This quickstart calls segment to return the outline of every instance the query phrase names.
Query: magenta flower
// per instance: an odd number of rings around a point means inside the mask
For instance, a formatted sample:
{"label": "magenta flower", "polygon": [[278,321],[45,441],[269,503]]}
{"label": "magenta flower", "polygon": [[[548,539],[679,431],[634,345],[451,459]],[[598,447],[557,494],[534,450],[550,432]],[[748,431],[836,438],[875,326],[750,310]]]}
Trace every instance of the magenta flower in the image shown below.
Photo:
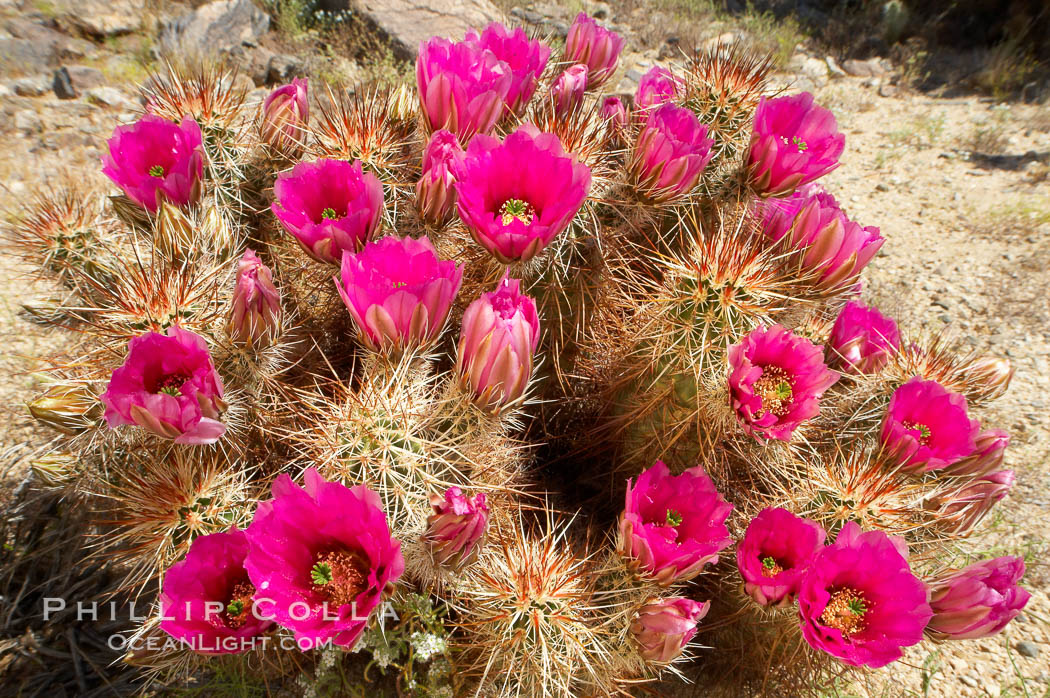
{"label": "magenta flower", "polygon": [[270,93],[264,102],[262,112],[261,136],[264,141],[276,150],[290,157],[298,157],[304,151],[306,132],[309,120],[308,80],[296,78],[291,83],[281,86]]}
{"label": "magenta flower", "polygon": [[849,219],[839,206],[835,198],[818,185],[811,185],[784,199],[766,201],[763,207],[763,227],[766,235],[776,241],[784,240],[802,253],[801,261],[803,268],[820,275],[821,284],[831,287],[850,284],[881,248],[884,242],[879,229],[873,226],[863,227]]}
{"label": "magenta flower", "polygon": [[583,64],[575,64],[564,71],[555,81],[551,89],[551,98],[555,114],[559,116],[567,116],[578,109],[582,105],[587,84],[587,67]]}
{"label": "magenta flower", "polygon": [[882,427],[881,438],[884,449],[906,470],[913,472],[931,471],[944,468],[974,453],[980,428],[979,421],[968,418],[966,397],[947,390],[935,381],[928,381],[916,376],[895,390],[891,398]]}
{"label": "magenta flower", "polygon": [[982,638],[1000,633],[1023,609],[1032,595],[1018,584],[1026,571],[1022,558],[1006,556],[977,562],[963,569],[939,576],[929,582],[933,616],[926,630],[936,637],[957,640]]}
{"label": "magenta flower", "polygon": [[566,38],[565,57],[568,62],[586,64],[588,71],[588,86],[593,89],[605,83],[615,72],[624,43],[623,38],[599,25],[596,21],[580,11],[569,30]]}
{"label": "magenta flower", "polygon": [[695,635],[699,621],[705,617],[710,607],[710,602],[699,603],[690,599],[682,597],[659,598],[655,597],[645,603],[638,611],[630,627],[631,634],[638,646],[639,655],[647,661],[659,664],[667,664],[677,658]]}
{"label": "magenta flower", "polygon": [[159,208],[161,198],[179,206],[194,202],[199,196],[204,157],[201,130],[196,121],[187,116],[177,125],[161,117],[146,114],[135,123],[116,127],[113,135],[107,142],[109,153],[102,157],[103,173],[122,189],[127,196],[152,214]]}
{"label": "magenta flower", "polygon": [[440,260],[429,238],[386,237],[376,242],[370,242],[357,254],[344,252],[340,277],[333,277],[340,294],[358,329],[361,342],[374,351],[423,346],[429,344],[441,333],[462,280],[462,267],[451,261]]}
{"label": "magenta flower", "polygon": [[556,135],[540,132],[528,123],[506,137],[503,143],[492,137],[480,135],[471,141],[464,159],[455,170],[459,215],[476,241],[503,264],[530,261],[568,226],[587,198],[591,181],[590,169],[565,152]]}
{"label": "magenta flower", "polygon": [[706,472],[698,465],[676,476],[671,475],[665,463],[657,461],[633,482],[628,481],[625,509],[620,518],[618,552],[664,586],[689,579],[699,574],[707,564],[717,563],[720,551],[732,544],[725,522],[733,506],[722,499]]}
{"label": "magenta flower", "polygon": [[531,99],[537,87],[539,78],[544,73],[552,49],[541,41],[530,39],[523,28],[517,27],[512,32],[502,24],[493,22],[478,35],[474,30],[466,34],[465,42],[476,44],[481,49],[490,51],[497,59],[506,63],[510,70],[512,77],[505,101],[507,112],[512,115],[520,115]]}
{"label": "magenta flower", "polygon": [[1015,473],[1010,470],[1001,470],[970,479],[960,486],[936,497],[930,502],[930,507],[938,512],[936,519],[948,532],[958,535],[965,535],[985,517],[997,503],[1006,496],[1015,483]]}
{"label": "magenta flower", "polygon": [[428,544],[436,564],[456,569],[474,561],[483,543],[489,516],[485,493],[479,493],[470,499],[464,495],[459,487],[452,487],[447,489],[443,497],[436,495],[431,496],[432,513],[427,519],[427,529],[422,539]]}
{"label": "magenta flower", "polygon": [[825,545],[826,532],[817,522],[797,516],[783,508],[766,508],[751,521],[737,549],[737,565],[745,584],[745,591],[759,605],[785,605],[793,601],[808,566]]}
{"label": "magenta flower", "polygon": [[790,193],[800,186],[825,175],[837,167],[845,144],[845,136],[838,132],[834,115],[828,110],[814,104],[813,94],[807,92],[796,95],[774,98],[762,97],[755,114],[754,127],[748,160],[752,186],[761,196],[782,196]]}
{"label": "magenta flower", "polygon": [[432,134],[424,150],[423,159],[422,175],[416,186],[416,206],[421,219],[427,224],[437,228],[445,225],[451,218],[456,200],[454,167],[463,156],[463,152],[455,135],[445,130],[438,130]]}
{"label": "magenta flower", "polygon": [[822,650],[853,666],[881,667],[901,657],[903,648],[920,642],[926,625],[932,615],[926,585],[912,573],[907,560],[907,546],[902,538],[892,537],[880,531],[863,532],[857,523],[850,521],[843,526],[834,544],[828,546],[815,558],[802,580],[798,600],[803,636],[812,647]]}
{"label": "magenta flower", "polygon": [[868,374],[880,371],[900,347],[900,333],[896,323],[879,312],[877,308],[866,306],[856,301],[848,301],[838,316],[831,331],[828,347],[828,363],[848,373]]}
{"label": "magenta flower", "polygon": [[634,101],[635,109],[644,112],[651,108],[675,101],[682,90],[682,81],[669,70],[660,66],[655,66],[642,76],[639,82]]}
{"label": "magenta flower", "polygon": [[226,427],[219,419],[221,411],[225,409],[222,381],[215,369],[204,338],[173,325],[165,334],[150,332],[130,340],[128,354],[123,364],[113,372],[107,390],[99,397],[105,406],[105,419],[111,429],[121,425],[135,424],[161,437],[183,444],[207,444],[215,442],[224,434]]}
{"label": "magenta flower", "polygon": [[240,653],[252,647],[251,640],[269,631],[274,623],[256,610],[253,598],[256,592],[243,565],[248,551],[248,541],[244,532],[234,527],[231,531],[201,536],[194,539],[185,558],[171,566],[165,573],[159,600],[161,613],[160,628],[198,653],[205,654]]}
{"label": "magenta flower", "polygon": [[649,112],[644,126],[640,132],[631,156],[630,168],[641,193],[654,202],[664,202],[687,195],[696,185],[704,169],[712,158],[714,140],[708,137],[708,127],[702,124],[691,110],[671,104],[665,104]]}
{"label": "magenta flower", "polygon": [[759,327],[744,337],[742,341],[729,349],[730,376],[729,385],[732,406],[744,431],[757,437],[789,441],[794,430],[805,421],[819,414],[819,397],[839,379],[839,374],[827,368],[822,359],[822,348],[778,325],[766,328]]}
{"label": "magenta flower", "polygon": [[306,253],[319,262],[339,264],[344,251],[356,252],[368,241],[372,239],[381,224],[384,205],[382,184],[374,174],[362,171],[361,161],[348,162],[339,160],[320,159],[314,162],[300,162],[290,172],[279,174],[274,185],[275,202],[270,207],[283,227],[296,238]]}
{"label": "magenta flower", "polygon": [[429,130],[445,129],[454,133],[464,142],[475,134],[489,132],[503,113],[505,102],[514,79],[510,66],[498,58],[494,53],[471,41],[453,42],[437,36],[421,43],[417,59],[416,72],[421,108]]}
{"label": "magenta flower", "polygon": [[272,341],[279,333],[281,310],[279,294],[273,283],[271,272],[251,249],[247,249],[239,262],[237,279],[233,297],[232,310],[229,320],[228,334],[236,343],[250,346],[264,346]]}
{"label": "magenta flower", "polygon": [[324,480],[313,467],[304,474],[304,488],[296,485],[288,474],[280,474],[272,485],[273,499],[259,502],[252,522],[246,531],[249,549],[244,565],[257,592],[255,600],[261,613],[294,632],[300,647],[307,650],[327,641],[348,648],[354,645],[386,591],[400,576],[405,568],[399,542],[392,537],[379,496],[363,485],[349,487]]}
{"label": "magenta flower", "polygon": [[461,334],[458,346],[457,369],[463,383],[479,403],[497,408],[514,404],[523,397],[532,374],[534,355],[540,339],[540,326],[535,301],[530,297],[520,293],[520,280],[505,277],[494,292],[484,294],[469,305],[463,315]]}
{"label": "magenta flower", "polygon": [[975,447],[972,454],[944,468],[944,474],[959,476],[982,477],[1001,470],[1003,464],[1005,452],[1010,442],[1010,436],[1007,432],[1000,430],[990,430],[978,434],[975,440]]}
{"label": "magenta flower", "polygon": [[627,110],[621,99],[615,96],[606,97],[601,108],[600,116],[615,129],[622,129],[627,126],[629,119]]}

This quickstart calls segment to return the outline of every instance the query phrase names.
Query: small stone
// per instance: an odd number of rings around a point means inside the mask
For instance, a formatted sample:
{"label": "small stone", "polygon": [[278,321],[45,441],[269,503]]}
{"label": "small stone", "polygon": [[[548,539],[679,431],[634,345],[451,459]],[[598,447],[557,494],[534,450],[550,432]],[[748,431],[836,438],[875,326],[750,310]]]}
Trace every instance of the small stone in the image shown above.
{"label": "small stone", "polygon": [[100,38],[130,33],[138,30],[141,26],[146,4],[145,0],[58,0],[55,8],[59,15],[60,24],[71,26],[85,34]]}
{"label": "small stone", "polygon": [[861,77],[881,77],[887,74],[887,70],[879,57],[866,60],[849,59],[845,61],[842,66],[845,72],[852,76]]}
{"label": "small stone", "polygon": [[77,97],[77,93],[73,86],[68,70],[64,66],[55,71],[52,84],[52,88],[56,96],[60,99],[73,99]]}
{"label": "small stone", "polygon": [[35,77],[27,77],[18,79],[12,84],[12,88],[16,95],[26,97],[34,97],[41,96],[49,92],[52,86],[52,81],[50,77],[46,76],[39,76]]}
{"label": "small stone", "polygon": [[43,131],[43,124],[38,114],[34,110],[26,109],[16,113],[14,117],[14,124],[17,129],[27,135],[39,133]]}
{"label": "small stone", "polygon": [[268,63],[266,77],[267,84],[284,83],[302,75],[304,71],[304,66],[302,61],[298,57],[285,54],[278,54],[271,57]]}
{"label": "small stone", "polygon": [[1034,643],[1027,641],[1020,641],[1015,646],[1018,652],[1023,656],[1030,658],[1036,658],[1039,654],[1039,647]]}
{"label": "small stone", "polygon": [[976,688],[978,685],[978,681],[974,678],[968,675],[962,675],[959,680],[965,685],[972,688]]}
{"label": "small stone", "polygon": [[841,67],[833,56],[829,55],[824,59],[832,78],[841,78],[847,75],[845,71]]}
{"label": "small stone", "polygon": [[69,65],[62,68],[69,76],[72,87],[79,93],[82,93],[89,89],[103,85],[107,82],[104,74],[100,69],[82,65]]}
{"label": "small stone", "polygon": [[134,108],[134,104],[117,88],[106,86],[93,88],[87,91],[86,97],[89,102],[102,106],[125,108]]}
{"label": "small stone", "polygon": [[881,182],[876,185],[875,190],[882,192],[888,192],[890,189],[888,185],[882,182]]}
{"label": "small stone", "polygon": [[895,85],[892,85],[888,83],[884,83],[879,86],[878,93],[880,96],[888,98],[898,96],[900,92],[899,88]]}

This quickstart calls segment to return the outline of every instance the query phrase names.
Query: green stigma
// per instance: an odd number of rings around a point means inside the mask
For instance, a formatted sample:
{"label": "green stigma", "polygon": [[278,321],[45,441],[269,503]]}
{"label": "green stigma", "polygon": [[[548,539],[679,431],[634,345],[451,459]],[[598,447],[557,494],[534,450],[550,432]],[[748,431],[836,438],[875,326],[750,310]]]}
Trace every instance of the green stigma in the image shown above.
{"label": "green stigma", "polygon": [[764,568],[768,569],[772,569],[777,566],[777,564],[774,558],[770,556],[766,556],[768,557],[763,558],[761,562]]}
{"label": "green stigma", "polygon": [[323,218],[333,220],[337,218],[337,215],[334,209],[330,207],[323,208],[322,214]]}
{"label": "green stigma", "polygon": [[848,600],[847,605],[848,610],[854,615],[861,616],[867,611],[866,606],[863,599],[857,598]]}
{"label": "green stigma", "polygon": [[683,519],[680,513],[672,509],[668,509],[666,513],[666,521],[667,525],[675,527],[679,526],[682,523]]}
{"label": "green stigma", "polygon": [[333,580],[333,576],[331,568],[329,564],[323,562],[319,562],[312,567],[310,573],[312,581],[319,586],[323,586],[332,582]]}
{"label": "green stigma", "polygon": [[149,168],[148,175],[155,177],[161,177],[165,176],[165,168],[161,165],[155,165]]}
{"label": "green stigma", "polygon": [[791,139],[791,143],[797,147],[799,153],[805,152],[808,148],[808,144],[804,140],[797,136],[795,136]]}
{"label": "green stigma", "polygon": [[240,615],[244,610],[244,602],[237,600],[229,603],[226,608],[226,613],[230,616],[235,617]]}
{"label": "green stigma", "polygon": [[504,225],[508,225],[515,219],[519,220],[528,225],[532,223],[535,216],[535,212],[532,206],[524,200],[516,199],[509,199],[500,207],[501,220]]}
{"label": "green stigma", "polygon": [[774,393],[778,400],[786,401],[792,397],[791,385],[785,381],[780,381],[774,388]]}

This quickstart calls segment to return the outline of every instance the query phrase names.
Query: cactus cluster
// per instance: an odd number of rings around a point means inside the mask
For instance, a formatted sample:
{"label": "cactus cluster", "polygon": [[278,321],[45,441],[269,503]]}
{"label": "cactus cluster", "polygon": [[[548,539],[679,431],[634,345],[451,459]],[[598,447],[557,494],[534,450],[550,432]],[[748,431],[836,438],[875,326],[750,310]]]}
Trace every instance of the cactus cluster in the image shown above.
{"label": "cactus cluster", "polygon": [[[397,668],[398,691],[415,695],[559,696],[631,694],[653,681],[690,678],[726,695],[806,693],[850,666],[881,667],[924,638],[965,639],[997,632],[1024,606],[1020,560],[1002,558],[963,568],[956,546],[1009,490],[1014,476],[1001,466],[1009,436],[978,421],[984,406],[1004,392],[1012,371],[1006,360],[966,354],[941,337],[912,336],[860,300],[862,271],[884,242],[879,228],[859,226],[815,180],[836,167],[846,142],[832,115],[809,95],[767,96],[770,61],[736,45],[700,52],[646,75],[632,101],[602,91],[617,68],[623,39],[581,13],[562,47],[496,23],[457,42],[434,38],[420,46],[415,85],[365,85],[339,92],[296,79],[256,106],[219,69],[170,66],[143,89],[144,115],[114,132],[102,170],[122,192],[105,198],[79,188],[41,193],[13,232],[11,242],[53,283],[54,299],[33,309],[37,319],[69,332],[68,346],[51,360],[52,383],[28,408],[59,436],[35,464],[38,487],[59,489],[94,512],[99,554],[124,573],[121,591],[157,601],[137,637],[175,637],[176,647],[126,657],[168,683],[206,672],[216,653],[237,655],[288,686],[326,692],[344,662]],[[986,592],[979,601],[958,590],[963,583]]]}

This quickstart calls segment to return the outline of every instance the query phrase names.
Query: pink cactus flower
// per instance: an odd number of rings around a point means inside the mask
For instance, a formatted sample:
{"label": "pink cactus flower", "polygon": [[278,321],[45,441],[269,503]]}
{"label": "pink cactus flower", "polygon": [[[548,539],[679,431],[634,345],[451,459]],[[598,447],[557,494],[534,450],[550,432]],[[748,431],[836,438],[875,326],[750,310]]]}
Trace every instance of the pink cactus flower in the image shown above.
{"label": "pink cactus flower", "polygon": [[383,188],[377,177],[369,172],[363,172],[360,161],[348,162],[339,160],[321,159],[314,162],[300,162],[289,172],[279,174],[274,185],[275,202],[270,207],[286,231],[295,237],[307,254],[318,261],[331,264],[340,264],[344,251],[356,252],[368,241],[374,237],[381,224],[384,209]]}
{"label": "pink cactus flower", "polygon": [[511,67],[492,52],[471,41],[453,42],[437,36],[421,43],[416,65],[417,82],[422,112],[429,130],[445,129],[455,134],[464,142],[477,133],[488,133],[502,115],[514,77]]}
{"label": "pink cactus flower", "polygon": [[243,564],[248,551],[248,541],[244,532],[234,527],[231,531],[201,536],[194,539],[185,558],[171,566],[165,573],[159,600],[161,613],[160,628],[199,654],[231,654],[244,652],[252,647],[252,639],[265,634],[274,624],[257,610],[253,601],[256,591]]}
{"label": "pink cactus flower", "polygon": [[484,540],[489,516],[485,493],[479,493],[471,498],[464,495],[459,487],[450,487],[443,496],[431,495],[431,504],[433,512],[427,519],[427,530],[423,537],[430,549],[436,564],[457,569],[475,560]]}
{"label": "pink cactus flower", "polygon": [[309,121],[308,80],[296,78],[291,83],[281,86],[270,93],[264,102],[262,111],[261,134],[262,140],[281,153],[289,157],[299,157],[305,149],[306,131]]}
{"label": "pink cactus flower", "polygon": [[107,390],[99,397],[105,406],[105,418],[110,428],[131,424],[137,425],[161,437],[182,444],[212,444],[224,434],[226,427],[219,419],[221,411],[225,409],[222,380],[216,372],[204,338],[173,325],[165,334],[150,332],[132,339],[125,362],[113,372]]}
{"label": "pink cactus flower", "polygon": [[870,374],[879,372],[900,348],[900,333],[896,322],[880,313],[874,306],[866,306],[856,301],[849,301],[838,315],[831,332],[827,349],[828,363],[848,373],[861,374]]}
{"label": "pink cactus flower", "polygon": [[361,342],[374,351],[411,348],[428,345],[440,335],[462,281],[462,267],[451,261],[440,260],[430,240],[424,237],[418,239],[386,237],[378,241],[367,243],[362,251],[356,254],[344,252],[340,277],[333,277],[340,294],[358,329]]}
{"label": "pink cactus flower", "polygon": [[631,634],[637,645],[640,656],[647,661],[657,664],[668,664],[681,655],[685,647],[696,634],[698,622],[705,617],[710,607],[710,602],[700,603],[684,597],[674,597],[664,598],[654,597],[645,603],[638,611],[630,627]]}
{"label": "pink cactus flower", "polygon": [[798,600],[803,636],[812,647],[822,650],[853,666],[881,667],[902,657],[902,648],[917,644],[923,638],[923,631],[932,615],[926,585],[912,573],[907,558],[907,546],[903,539],[879,531],[863,532],[857,523],[850,521],[843,526],[834,544],[823,549],[813,561],[802,580]]}
{"label": "pink cactus flower", "polygon": [[845,144],[845,136],[838,132],[835,117],[830,111],[814,104],[813,94],[805,93],[777,98],[762,98],[755,114],[754,127],[748,159],[751,182],[756,192],[763,196],[783,196],[791,193],[798,187],[822,177],[837,167]]}
{"label": "pink cactus flower", "polygon": [[941,575],[929,581],[933,616],[926,631],[937,638],[958,640],[983,638],[1000,633],[1024,608],[1032,595],[1018,584],[1026,571],[1024,561],[1018,557],[1006,556],[977,562],[962,569]]}
{"label": "pink cactus flower", "polygon": [[481,134],[471,141],[463,160],[455,170],[459,215],[475,240],[503,264],[530,261],[568,226],[587,198],[591,182],[590,169],[565,152],[556,135],[541,132],[527,123],[506,137],[503,142]]}
{"label": "pink cactus flower", "polygon": [[1005,452],[1010,442],[1010,436],[1007,432],[1000,430],[989,430],[978,434],[975,440],[975,447],[972,454],[944,468],[943,473],[948,475],[957,476],[981,477],[1002,470]]}
{"label": "pink cactus flower", "polygon": [[664,463],[656,461],[654,465],[639,475],[636,482],[628,482],[625,509],[620,518],[618,552],[664,586],[687,580],[699,574],[707,564],[718,562],[719,552],[733,543],[725,523],[733,507],[720,496],[706,472],[698,465],[674,477]]}
{"label": "pink cactus flower", "polygon": [[603,101],[600,116],[614,128],[619,129],[626,128],[629,121],[629,116],[626,108],[622,100],[618,97],[614,96],[609,96]]}
{"label": "pink cactus flower", "polygon": [[579,109],[583,103],[587,82],[587,67],[583,64],[576,64],[565,70],[555,81],[551,89],[551,98],[555,114],[559,116],[566,116]]}
{"label": "pink cactus flower", "polygon": [[516,116],[521,114],[531,99],[537,87],[539,79],[545,70],[551,51],[550,47],[538,40],[530,39],[523,28],[517,27],[512,31],[500,23],[491,23],[479,34],[472,30],[466,34],[465,42],[476,44],[481,49],[491,51],[497,59],[506,63],[512,74],[511,82],[505,99],[506,113]]}
{"label": "pink cactus flower", "polygon": [[654,109],[647,114],[645,125],[640,132],[631,156],[630,169],[641,193],[652,201],[660,203],[685,196],[695,187],[703,171],[712,158],[714,140],[708,137],[708,127],[702,124],[691,110],[671,104],[665,104]]}
{"label": "pink cactus flower", "polygon": [[458,346],[457,369],[462,382],[480,404],[496,408],[514,405],[522,398],[531,378],[535,353],[540,339],[540,326],[535,301],[530,297],[520,293],[520,280],[504,277],[495,292],[486,293],[469,305],[463,315],[461,334]]}
{"label": "pink cactus flower", "polygon": [[818,185],[810,185],[801,189],[787,199],[767,200],[763,207],[763,228],[766,235],[777,242],[783,240],[801,253],[801,264],[804,269],[820,275],[820,284],[829,287],[842,287],[853,283],[864,267],[873,259],[884,243],[879,228],[873,226],[863,227],[849,219],[839,206],[835,198]]}
{"label": "pink cactus flower", "polygon": [[635,109],[643,113],[653,108],[676,100],[680,95],[683,85],[682,81],[669,70],[660,66],[654,66],[640,78],[634,101]]}
{"label": "pink cactus flower", "polygon": [[585,64],[588,69],[588,86],[592,89],[599,87],[607,81],[616,70],[625,41],[619,35],[602,27],[585,13],[580,12],[569,29],[566,39],[565,57],[568,62]]}
{"label": "pink cactus flower", "polygon": [[355,644],[384,595],[403,573],[404,563],[399,542],[392,537],[379,495],[362,485],[351,487],[324,480],[313,467],[304,474],[304,488],[296,485],[288,474],[280,474],[272,485],[273,499],[259,502],[252,522],[246,531],[249,549],[244,565],[257,592],[255,601],[261,613],[294,632],[300,648],[308,650],[328,641],[349,649]]}
{"label": "pink cactus flower", "polygon": [[950,392],[935,381],[928,381],[916,376],[895,390],[891,397],[881,433],[883,448],[904,469],[913,473],[942,469],[974,453],[980,428],[979,422],[969,418],[966,399],[963,395]]}
{"label": "pink cactus flower", "polygon": [[737,549],[737,565],[745,584],[745,591],[757,604],[782,606],[793,602],[807,568],[814,558],[824,547],[826,532],[818,523],[781,508],[766,508],[751,521]]}
{"label": "pink cactus flower", "polygon": [[162,198],[178,206],[194,203],[199,196],[204,157],[201,130],[196,121],[187,116],[178,125],[158,116],[147,114],[134,123],[116,127],[113,136],[107,141],[108,153],[102,157],[103,173],[122,189],[127,196],[151,213],[156,213]]}
{"label": "pink cactus flower", "polygon": [[251,347],[268,345],[279,334],[281,313],[280,296],[273,283],[271,271],[252,250],[247,249],[239,262],[237,279],[233,297],[232,310],[229,320],[228,333],[233,342]]}
{"label": "pink cactus flower", "polygon": [[452,217],[456,200],[454,168],[464,155],[456,136],[447,130],[438,130],[432,134],[424,150],[422,174],[416,186],[416,205],[420,218],[428,225],[438,228],[444,226]]}
{"label": "pink cactus flower", "polygon": [[796,427],[819,413],[819,397],[838,380],[839,374],[825,367],[821,347],[779,325],[760,327],[745,336],[742,341],[729,349],[730,376],[729,383],[731,402],[741,426],[745,431],[757,437],[789,441]]}
{"label": "pink cactus flower", "polygon": [[933,498],[928,507],[938,512],[937,519],[941,526],[948,532],[960,536],[968,534],[1009,492],[1015,483],[1016,478],[1013,470],[1001,470],[967,480],[960,486]]}

